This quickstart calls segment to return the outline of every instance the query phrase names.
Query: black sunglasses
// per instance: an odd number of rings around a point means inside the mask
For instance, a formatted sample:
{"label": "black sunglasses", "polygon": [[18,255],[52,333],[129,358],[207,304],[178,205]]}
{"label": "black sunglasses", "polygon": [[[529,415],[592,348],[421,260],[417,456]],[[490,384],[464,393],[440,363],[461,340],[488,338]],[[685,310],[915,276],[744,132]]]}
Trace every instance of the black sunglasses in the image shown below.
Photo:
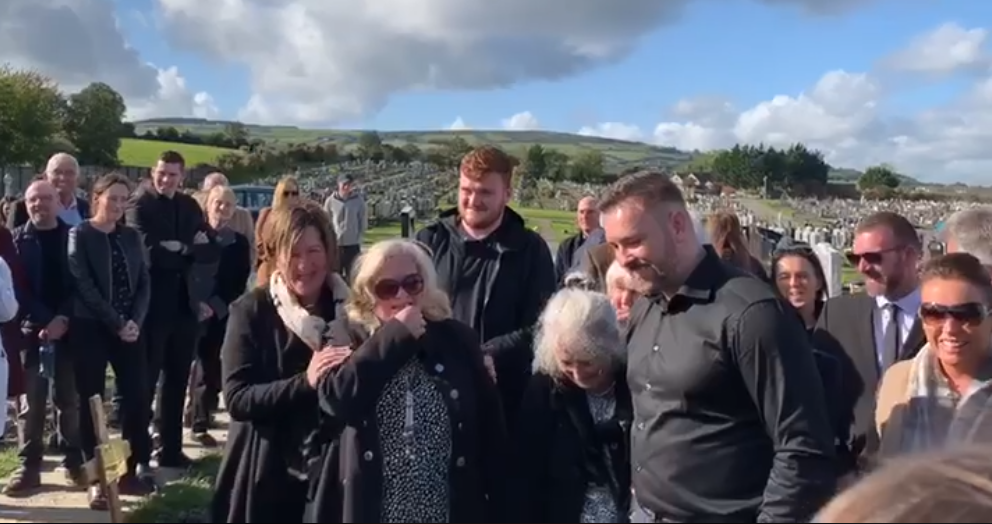
{"label": "black sunglasses", "polygon": [[378,299],[383,300],[391,299],[396,297],[401,289],[409,296],[414,296],[420,294],[424,288],[424,280],[420,275],[414,274],[406,276],[399,280],[391,279],[384,279],[377,282],[373,288],[373,292]]}
{"label": "black sunglasses", "polygon": [[868,265],[876,265],[881,264],[886,253],[897,251],[902,249],[902,245],[890,248],[873,252],[859,253],[847,252],[845,255],[849,263],[853,266],[858,266],[863,259]]}
{"label": "black sunglasses", "polygon": [[933,303],[926,303],[922,304],[919,311],[919,315],[922,321],[926,324],[937,325],[946,322],[946,320],[951,319],[963,324],[974,327],[982,323],[989,315],[989,309],[986,305],[974,302],[951,305],[945,305]]}
{"label": "black sunglasses", "polygon": [[287,190],[282,192],[283,196],[286,197],[290,197],[299,196],[301,192],[297,191],[291,190]]}

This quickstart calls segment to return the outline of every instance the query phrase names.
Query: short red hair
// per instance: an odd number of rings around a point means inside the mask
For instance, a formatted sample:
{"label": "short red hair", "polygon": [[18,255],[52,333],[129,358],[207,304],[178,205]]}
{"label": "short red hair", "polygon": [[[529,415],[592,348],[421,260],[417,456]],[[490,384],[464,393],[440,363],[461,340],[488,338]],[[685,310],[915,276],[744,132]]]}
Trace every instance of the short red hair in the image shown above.
{"label": "short red hair", "polygon": [[460,166],[460,175],[477,180],[488,174],[493,173],[499,174],[508,185],[511,181],[513,172],[517,164],[516,159],[502,150],[494,146],[482,146],[472,150],[463,157]]}

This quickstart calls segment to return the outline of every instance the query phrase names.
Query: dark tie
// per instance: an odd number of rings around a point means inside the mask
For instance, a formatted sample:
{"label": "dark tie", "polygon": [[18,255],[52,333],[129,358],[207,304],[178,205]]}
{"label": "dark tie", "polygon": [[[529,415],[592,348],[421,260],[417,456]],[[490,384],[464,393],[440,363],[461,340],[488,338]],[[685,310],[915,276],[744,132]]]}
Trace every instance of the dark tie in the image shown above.
{"label": "dark tie", "polygon": [[901,344],[899,315],[900,307],[894,303],[890,303],[886,305],[889,311],[889,321],[885,329],[883,340],[883,348],[882,363],[883,371],[898,361],[901,350]]}

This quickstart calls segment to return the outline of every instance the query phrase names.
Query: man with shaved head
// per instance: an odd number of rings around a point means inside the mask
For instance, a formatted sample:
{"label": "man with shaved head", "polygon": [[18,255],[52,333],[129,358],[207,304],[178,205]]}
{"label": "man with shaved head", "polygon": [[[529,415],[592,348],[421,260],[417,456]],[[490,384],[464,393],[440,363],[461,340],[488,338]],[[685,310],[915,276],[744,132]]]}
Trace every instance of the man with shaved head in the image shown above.
{"label": "man with shaved head", "polygon": [[[51,184],[57,192],[56,211],[61,220],[71,227],[89,218],[90,214],[89,203],[85,198],[79,198],[77,194],[80,167],[75,157],[66,153],[57,153],[48,160],[43,178]],[[7,227],[11,230],[28,222],[29,216],[25,200],[20,200],[14,204],[12,211],[8,214]]]}
{"label": "man with shaved head", "polygon": [[[27,188],[24,200],[29,220],[13,230],[14,245],[25,270],[29,289],[20,299],[24,314],[22,325],[28,338],[24,353],[26,410],[19,423],[21,447],[20,452],[21,466],[5,486],[4,493],[13,497],[39,487],[45,444],[44,433],[50,389],[57,416],[57,427],[64,454],[62,465],[70,483],[81,485],[85,482],[79,440],[79,403],[75,385],[73,361],[65,346],[71,305],[72,283],[67,264],[67,238],[70,227],[61,217],[62,207],[58,189],[49,180],[37,180]],[[49,344],[54,351],[54,361],[43,362],[39,348]],[[48,380],[39,371],[42,366],[55,366]]]}
{"label": "man with shaved head", "polygon": [[575,255],[595,231],[599,229],[599,213],[597,209],[597,200],[591,196],[586,196],[578,202],[576,214],[576,221],[578,228],[578,233],[567,238],[559,245],[555,261],[556,276],[560,286],[569,270],[577,265],[578,259]]}

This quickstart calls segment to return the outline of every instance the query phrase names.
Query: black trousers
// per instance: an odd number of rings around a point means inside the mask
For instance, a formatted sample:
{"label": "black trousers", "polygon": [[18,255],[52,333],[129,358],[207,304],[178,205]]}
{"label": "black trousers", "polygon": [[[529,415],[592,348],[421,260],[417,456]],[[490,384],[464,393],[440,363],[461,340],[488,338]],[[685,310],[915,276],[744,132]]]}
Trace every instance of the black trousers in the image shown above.
{"label": "black trousers", "polygon": [[18,424],[20,445],[19,455],[24,466],[37,469],[41,466],[46,447],[45,430],[48,412],[48,403],[51,398],[54,406],[60,447],[65,454],[62,465],[66,467],[79,467],[82,463],[79,447],[80,405],[71,347],[63,340],[55,342],[55,373],[52,381],[40,376],[39,343],[36,332],[31,332],[27,340],[27,348],[23,353],[24,376],[26,395],[26,404],[20,415],[21,419]]}
{"label": "black trousers", "polygon": [[151,442],[147,428],[149,416],[150,403],[145,382],[147,377],[145,352],[141,342],[127,343],[102,322],[90,319],[74,318],[72,322],[72,342],[75,371],[76,386],[79,398],[79,429],[82,454],[87,461],[93,458],[97,440],[93,424],[89,398],[94,395],[103,395],[105,388],[107,363],[111,365],[116,376],[121,406],[121,423],[123,438],[129,442],[132,453],[128,464],[133,468],[134,464],[150,462]]}
{"label": "black trousers", "polygon": [[190,373],[190,369],[199,335],[199,325],[191,312],[164,314],[160,311],[151,311],[143,329],[143,337],[147,342],[148,373],[146,385],[149,398],[155,395],[158,386],[155,414],[161,445],[161,458],[171,459],[179,456],[182,452],[183,413]]}
{"label": "black trousers", "polygon": [[192,409],[192,431],[197,432],[204,432],[208,430],[211,416],[219,407],[219,397],[222,387],[221,366],[220,353],[226,329],[226,320],[211,319],[205,326],[204,332],[197,345],[197,352],[193,372],[193,385],[191,393]]}
{"label": "black trousers", "polygon": [[361,253],[361,245],[348,245],[346,246],[339,246],[338,250],[339,254],[340,272],[343,277],[349,282],[351,281],[353,274],[353,265],[355,261]]}

